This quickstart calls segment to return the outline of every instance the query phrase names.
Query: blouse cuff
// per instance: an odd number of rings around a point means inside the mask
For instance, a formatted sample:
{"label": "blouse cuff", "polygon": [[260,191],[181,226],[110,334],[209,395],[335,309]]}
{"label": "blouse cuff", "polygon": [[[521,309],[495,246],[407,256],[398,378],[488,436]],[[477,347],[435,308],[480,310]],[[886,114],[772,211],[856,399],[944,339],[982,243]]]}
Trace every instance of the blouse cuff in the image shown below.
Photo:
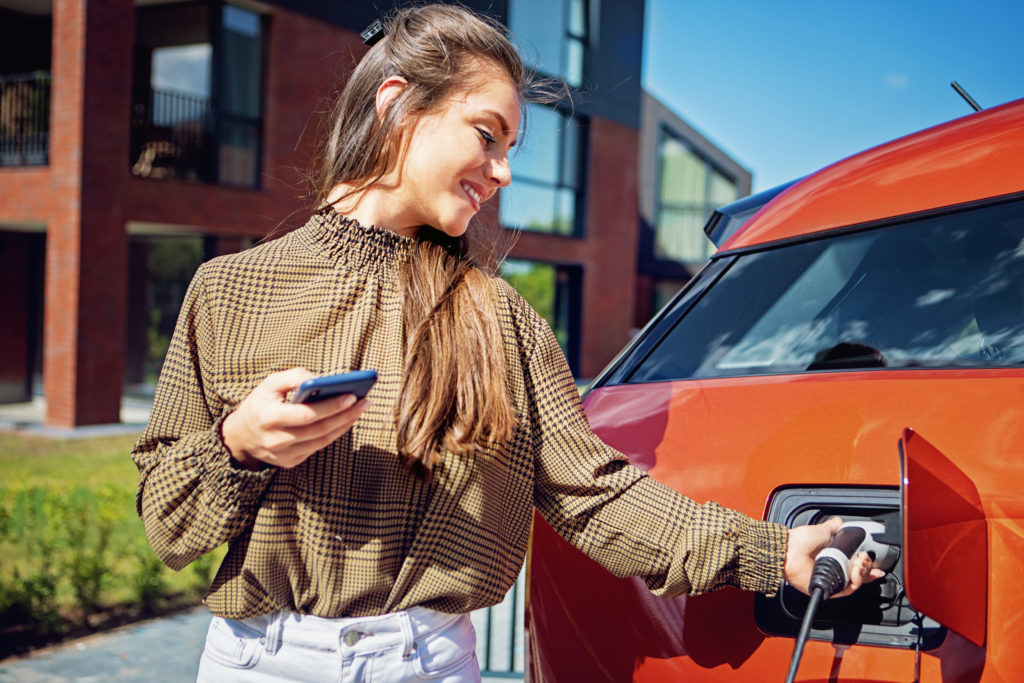
{"label": "blouse cuff", "polygon": [[740,588],[765,594],[771,596],[776,594],[781,586],[788,539],[788,529],[783,525],[762,521],[753,521],[741,532],[738,540],[739,574]]}
{"label": "blouse cuff", "polygon": [[249,470],[239,466],[224,443],[222,433],[222,425],[227,413],[218,418],[207,433],[210,441],[204,450],[205,456],[200,461],[201,477],[216,502],[225,508],[242,508],[255,506],[263,494],[276,469],[267,467],[259,470]]}

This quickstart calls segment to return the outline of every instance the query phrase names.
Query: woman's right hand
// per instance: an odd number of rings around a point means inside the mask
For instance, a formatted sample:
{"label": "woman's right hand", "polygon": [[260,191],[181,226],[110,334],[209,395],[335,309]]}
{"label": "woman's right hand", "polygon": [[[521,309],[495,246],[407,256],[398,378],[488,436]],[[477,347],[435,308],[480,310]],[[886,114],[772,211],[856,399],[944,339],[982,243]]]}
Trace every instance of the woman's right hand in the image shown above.
{"label": "woman's right hand", "polygon": [[316,376],[304,369],[295,368],[271,374],[250,392],[222,424],[223,441],[234,459],[245,469],[259,469],[263,463],[284,468],[292,468],[302,463],[311,455],[349,431],[368,404],[366,399],[357,401],[353,395],[345,395],[307,404],[293,404],[286,402],[286,395],[304,381]]}

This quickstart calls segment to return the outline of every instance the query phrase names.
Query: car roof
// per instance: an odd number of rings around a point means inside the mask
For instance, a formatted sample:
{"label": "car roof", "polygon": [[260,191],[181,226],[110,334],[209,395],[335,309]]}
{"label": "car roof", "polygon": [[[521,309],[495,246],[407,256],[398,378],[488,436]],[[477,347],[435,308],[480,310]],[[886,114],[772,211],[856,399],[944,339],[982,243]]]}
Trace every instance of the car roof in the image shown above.
{"label": "car roof", "polygon": [[972,114],[892,141],[837,162],[797,182],[777,196],[756,214],[722,246],[722,252],[806,235],[831,229],[923,212],[1024,191],[1024,98],[1004,105]]}

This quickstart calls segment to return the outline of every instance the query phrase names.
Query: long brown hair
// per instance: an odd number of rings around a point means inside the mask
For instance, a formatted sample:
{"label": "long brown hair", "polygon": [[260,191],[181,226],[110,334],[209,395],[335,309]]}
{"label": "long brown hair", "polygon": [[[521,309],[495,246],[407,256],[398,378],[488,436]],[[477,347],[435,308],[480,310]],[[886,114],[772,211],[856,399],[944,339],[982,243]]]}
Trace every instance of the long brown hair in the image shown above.
{"label": "long brown hair", "polygon": [[[398,454],[405,463],[423,475],[429,477],[443,447],[457,454],[470,454],[483,445],[508,439],[517,423],[509,392],[503,340],[491,278],[504,253],[494,227],[491,235],[480,235],[487,228],[475,219],[465,235],[456,239],[427,226],[420,229],[404,270],[405,374],[395,410]],[[500,24],[458,6],[430,5],[403,9],[384,20],[387,35],[362,58],[334,105],[311,178],[317,205],[324,205],[335,186],[346,182],[355,194],[377,183],[395,167],[405,136],[419,116],[438,110],[454,93],[467,91],[499,69],[519,91],[523,102],[533,83]],[[375,101],[376,90],[386,78],[401,75],[409,83],[379,118]],[[480,64],[493,68],[473,69]]]}

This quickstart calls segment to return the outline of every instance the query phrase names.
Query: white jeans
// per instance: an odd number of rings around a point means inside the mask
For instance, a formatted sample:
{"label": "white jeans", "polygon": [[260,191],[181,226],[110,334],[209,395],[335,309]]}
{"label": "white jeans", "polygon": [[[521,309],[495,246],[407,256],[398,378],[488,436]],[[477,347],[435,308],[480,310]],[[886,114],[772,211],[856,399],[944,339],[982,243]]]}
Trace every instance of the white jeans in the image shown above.
{"label": "white jeans", "polygon": [[234,620],[214,617],[210,625],[197,679],[198,683],[223,683],[229,681],[293,681],[361,683],[395,683],[427,680],[442,683],[479,682],[480,674],[475,654],[475,633],[468,614],[453,615],[415,606],[406,611],[365,618],[326,619],[284,611],[243,620]]}

